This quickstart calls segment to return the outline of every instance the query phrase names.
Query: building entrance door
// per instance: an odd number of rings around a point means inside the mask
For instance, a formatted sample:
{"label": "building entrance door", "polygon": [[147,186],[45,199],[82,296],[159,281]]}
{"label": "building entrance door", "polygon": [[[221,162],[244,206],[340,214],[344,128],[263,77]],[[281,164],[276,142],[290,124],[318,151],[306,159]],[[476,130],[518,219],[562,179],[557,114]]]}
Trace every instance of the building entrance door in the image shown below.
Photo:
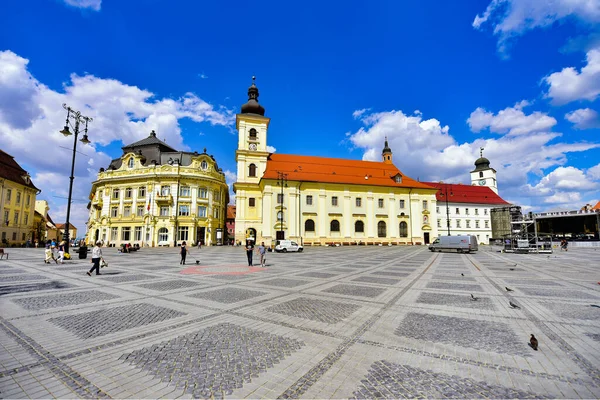
{"label": "building entrance door", "polygon": [[284,240],[285,238],[285,231],[281,230],[280,230],[276,232],[276,240]]}
{"label": "building entrance door", "polygon": [[203,245],[205,245],[205,238],[206,228],[204,227],[198,227],[197,230],[197,234],[196,239],[197,243],[196,244],[199,242]]}
{"label": "building entrance door", "polygon": [[430,244],[430,234],[429,232],[425,232],[424,235],[424,240],[425,244]]}

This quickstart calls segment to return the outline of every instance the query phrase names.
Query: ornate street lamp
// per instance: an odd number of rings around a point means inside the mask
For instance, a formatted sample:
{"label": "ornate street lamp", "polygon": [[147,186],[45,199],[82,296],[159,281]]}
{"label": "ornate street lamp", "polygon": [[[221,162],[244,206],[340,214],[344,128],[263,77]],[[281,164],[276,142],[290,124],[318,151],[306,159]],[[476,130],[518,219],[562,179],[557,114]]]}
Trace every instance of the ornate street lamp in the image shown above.
{"label": "ornate street lamp", "polygon": [[[70,213],[72,194],[72,190],[74,178],[74,173],[76,150],[77,140],[80,129],[80,124],[84,124],[83,136],[80,141],[84,144],[89,144],[90,142],[87,135],[88,129],[88,123],[94,120],[90,117],[84,116],[78,111],[73,109],[65,104],[63,104],[63,108],[68,111],[64,128],[60,132],[66,137],[71,136],[74,132],[74,141],[72,159],[67,208],[65,231],[64,232],[63,239],[66,243],[65,248],[65,252],[69,252],[70,236]],[[69,130],[71,126],[74,131],[73,133]],[[70,120],[74,120],[74,125],[72,124]]]}

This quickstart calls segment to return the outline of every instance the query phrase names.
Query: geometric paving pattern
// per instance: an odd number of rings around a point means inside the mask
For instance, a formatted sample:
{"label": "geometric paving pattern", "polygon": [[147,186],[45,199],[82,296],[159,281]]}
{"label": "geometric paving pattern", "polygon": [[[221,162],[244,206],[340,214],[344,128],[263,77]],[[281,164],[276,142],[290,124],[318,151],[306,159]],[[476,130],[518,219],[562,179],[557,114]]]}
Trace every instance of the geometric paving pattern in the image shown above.
{"label": "geometric paving pattern", "polygon": [[49,279],[45,276],[39,275],[35,275],[31,274],[33,275],[26,275],[4,276],[0,276],[0,282],[10,282],[25,281]]}
{"label": "geometric paving pattern", "polygon": [[537,280],[517,279],[503,279],[506,283],[515,284],[527,285],[536,286],[563,286],[563,285],[555,281],[547,280]]}
{"label": "geometric paving pattern", "polygon": [[589,320],[600,321],[600,308],[592,307],[588,305],[549,302],[540,302],[541,305],[560,317],[565,318],[584,320]]}
{"label": "geometric paving pattern", "polygon": [[258,282],[262,285],[285,287],[291,288],[309,283],[308,281],[291,279],[281,278],[277,278],[266,281]]}
{"label": "geometric paving pattern", "polygon": [[386,290],[386,289],[365,286],[348,285],[344,284],[339,284],[332,287],[323,291],[323,292],[354,296],[373,298],[378,296]]}
{"label": "geometric paving pattern", "polygon": [[472,292],[483,291],[483,289],[480,285],[468,284],[449,283],[443,282],[432,281],[427,283],[426,288],[438,289],[455,290],[467,291]]}
{"label": "geometric paving pattern", "polygon": [[200,283],[191,281],[181,280],[176,279],[167,281],[151,283],[134,285],[141,288],[154,290],[157,291],[163,291],[174,290],[184,288],[195,287],[201,284]]}
{"label": "geometric paving pattern", "polygon": [[250,299],[268,294],[266,292],[254,291],[245,289],[233,288],[224,288],[220,289],[211,291],[196,293],[198,294],[188,295],[190,297],[209,300],[221,303],[229,304]]}
{"label": "geometric paving pattern", "polygon": [[456,307],[468,309],[473,309],[496,310],[496,308],[490,298],[481,298],[479,297],[477,301],[473,301],[469,295],[461,295],[438,293],[422,292],[417,299],[416,303],[435,305],[439,305]]}
{"label": "geometric paving pattern", "polygon": [[404,272],[383,271],[382,271],[377,271],[370,273],[373,275],[380,275],[398,277],[405,277],[409,275],[410,275],[410,273]]}
{"label": "geometric paving pattern", "polygon": [[24,273],[25,271],[21,269],[11,269],[5,268],[7,269],[2,268],[4,269],[0,269],[0,275],[5,274],[17,274]]}
{"label": "geometric paving pattern", "polygon": [[518,287],[518,289],[527,295],[533,296],[556,297],[565,297],[579,299],[599,299],[599,297],[581,291],[575,290],[564,290],[549,289],[547,290],[539,288],[534,288]]}
{"label": "geometric paving pattern", "polygon": [[29,310],[38,310],[62,307],[96,302],[114,299],[119,297],[114,295],[95,290],[73,293],[41,296],[17,299],[12,301]]}
{"label": "geometric paving pattern", "polygon": [[0,296],[7,294],[20,293],[24,292],[37,291],[49,290],[62,289],[66,289],[75,287],[75,285],[69,284],[65,282],[53,280],[54,281],[40,283],[30,284],[12,285],[0,286]]}
{"label": "geometric paving pattern", "polygon": [[183,389],[195,398],[220,398],[232,394],[234,389],[242,388],[244,383],[249,383],[270,368],[303,347],[304,342],[228,323],[221,323],[210,327],[123,355],[120,359],[146,371],[165,382],[170,382]]}
{"label": "geometric paving pattern", "polygon": [[433,398],[440,399],[444,398],[459,399],[465,398],[516,399],[528,399],[547,398],[538,394],[490,384],[480,381],[476,381],[470,378],[462,378],[444,373],[437,373],[430,370],[425,370],[405,365],[396,364],[382,359],[372,364],[367,375],[353,394],[355,399],[366,399]]}
{"label": "geometric paving pattern", "polygon": [[493,352],[501,354],[505,353],[527,357],[531,355],[526,344],[530,337],[518,338],[512,329],[506,323],[476,320],[454,317],[415,313],[409,313],[394,332],[398,336],[433,342],[437,342]]}
{"label": "geometric paving pattern", "polygon": [[327,279],[336,276],[337,276],[337,274],[333,274],[321,272],[307,272],[296,276],[301,277],[318,278]]}
{"label": "geometric paving pattern", "polygon": [[401,281],[397,279],[396,279],[369,276],[362,276],[351,280],[357,282],[374,283],[379,284],[392,285],[396,284]]}
{"label": "geometric paving pattern", "polygon": [[361,307],[357,305],[344,303],[340,303],[332,301],[301,297],[296,299],[292,300],[267,308],[266,311],[325,323],[334,324],[347,318],[355,311]]}
{"label": "geometric paving pattern", "polygon": [[62,316],[47,320],[73,333],[77,336],[84,339],[101,336],[158,322],[186,315],[186,313],[180,312],[172,309],[143,303],[117,307],[79,314]]}
{"label": "geometric paving pattern", "polygon": [[154,276],[141,274],[133,275],[125,275],[109,276],[105,276],[109,274],[104,274],[104,276],[102,276],[102,279],[115,283],[122,283],[135,281],[139,280],[152,279],[157,278]]}

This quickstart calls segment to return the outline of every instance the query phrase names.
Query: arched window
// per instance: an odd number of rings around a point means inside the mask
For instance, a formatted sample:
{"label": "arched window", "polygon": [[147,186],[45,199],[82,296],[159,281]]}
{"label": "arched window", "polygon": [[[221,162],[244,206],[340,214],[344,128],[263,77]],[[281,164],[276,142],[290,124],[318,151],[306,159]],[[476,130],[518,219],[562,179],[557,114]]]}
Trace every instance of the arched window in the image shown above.
{"label": "arched window", "polygon": [[257,133],[256,129],[252,128],[249,132],[249,139],[252,140],[256,140],[257,138]]}
{"label": "arched window", "polygon": [[131,198],[132,196],[132,188],[129,187],[125,189],[125,198]]}
{"label": "arched window", "polygon": [[339,232],[340,230],[340,225],[338,220],[332,220],[330,223],[330,231],[333,232]]}
{"label": "arched window", "polygon": [[314,232],[315,230],[315,224],[313,220],[311,219],[309,219],[305,221],[305,231],[310,232]]}
{"label": "arched window", "polygon": [[364,225],[363,221],[359,221],[361,220],[355,222],[355,232],[358,233],[364,233]]}
{"label": "arched window", "polygon": [[169,240],[168,235],[168,229],[163,227],[164,228],[160,228],[158,232],[158,241],[161,242],[167,241]]}
{"label": "arched window", "polygon": [[248,176],[251,177],[255,177],[256,175],[256,166],[255,164],[251,164],[249,165],[249,169]]}
{"label": "arched window", "polygon": [[200,165],[200,166],[202,170],[206,170],[208,168],[208,164],[206,160],[203,160]]}
{"label": "arched window", "polygon": [[384,221],[380,221],[379,223],[378,221],[378,237],[382,238],[386,237],[386,224]]}
{"label": "arched window", "polygon": [[399,223],[399,233],[400,237],[407,237],[408,235],[408,230],[407,223],[403,221]]}
{"label": "arched window", "polygon": [[128,163],[128,168],[133,168],[134,166],[134,158],[132,157],[130,157]]}
{"label": "arched window", "polygon": [[483,173],[481,170],[479,173],[479,177],[482,178],[483,178]]}

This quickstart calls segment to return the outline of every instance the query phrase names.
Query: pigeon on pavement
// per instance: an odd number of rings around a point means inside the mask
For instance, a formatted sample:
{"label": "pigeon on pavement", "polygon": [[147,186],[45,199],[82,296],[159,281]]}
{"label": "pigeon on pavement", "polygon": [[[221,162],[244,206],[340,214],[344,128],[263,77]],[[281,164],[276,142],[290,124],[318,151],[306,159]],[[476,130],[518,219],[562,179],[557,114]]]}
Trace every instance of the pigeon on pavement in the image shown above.
{"label": "pigeon on pavement", "polygon": [[510,304],[511,308],[520,309],[520,307],[512,302],[513,301],[509,301],[509,306]]}
{"label": "pigeon on pavement", "polygon": [[589,306],[593,307],[600,308],[600,305],[599,305],[598,305],[593,304]]}
{"label": "pigeon on pavement", "polygon": [[538,350],[538,341],[533,334],[531,334],[530,343],[531,347],[536,351]]}
{"label": "pigeon on pavement", "polygon": [[509,270],[513,271],[516,269],[514,268],[509,268]]}
{"label": "pigeon on pavement", "polygon": [[471,295],[471,299],[472,301],[476,301],[479,299],[472,294]]}
{"label": "pigeon on pavement", "polygon": [[464,277],[464,273],[460,273],[462,274],[460,275]]}
{"label": "pigeon on pavement", "polygon": [[507,287],[505,287],[506,291],[511,292],[514,290]]}

